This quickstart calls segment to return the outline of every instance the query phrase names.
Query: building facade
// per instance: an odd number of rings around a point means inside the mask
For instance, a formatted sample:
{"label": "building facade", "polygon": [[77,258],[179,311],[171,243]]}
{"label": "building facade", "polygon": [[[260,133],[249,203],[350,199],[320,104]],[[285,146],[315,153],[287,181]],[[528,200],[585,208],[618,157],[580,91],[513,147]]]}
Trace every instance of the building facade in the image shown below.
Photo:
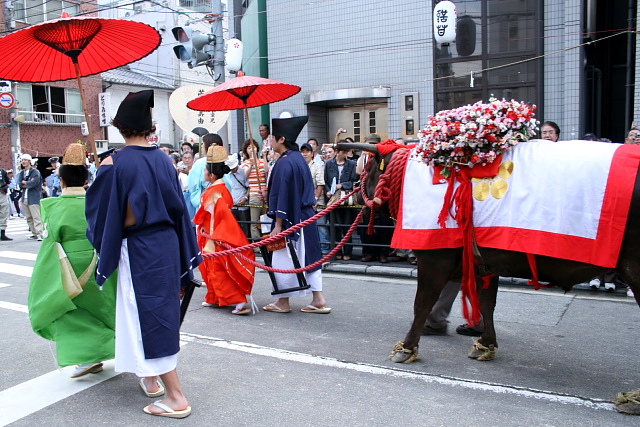
{"label": "building facade", "polygon": [[[268,114],[271,118],[309,114],[310,120],[299,140],[313,137],[331,142],[338,128],[343,127],[357,140],[375,131],[385,138],[415,139],[419,130],[435,112],[490,98],[511,98],[536,104],[538,120],[553,120],[562,128],[562,139],[578,139],[588,131],[620,143],[633,122],[640,124],[640,87],[635,83],[640,75],[640,52],[635,33],[640,11],[636,0],[453,0],[457,10],[457,40],[448,46],[436,44],[433,34],[433,12],[436,1],[426,1],[320,2],[297,4],[282,0],[252,0],[247,3],[242,25],[246,67],[263,76],[301,86],[303,91],[290,99],[270,105]],[[255,64],[267,60],[266,71]],[[248,49],[246,40],[258,45]]]}

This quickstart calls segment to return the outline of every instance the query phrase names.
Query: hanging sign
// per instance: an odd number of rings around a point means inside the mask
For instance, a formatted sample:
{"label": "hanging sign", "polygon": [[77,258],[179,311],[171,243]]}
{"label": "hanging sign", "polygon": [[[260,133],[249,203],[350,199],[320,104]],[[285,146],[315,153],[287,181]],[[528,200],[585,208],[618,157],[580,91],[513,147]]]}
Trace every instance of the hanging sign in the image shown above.
{"label": "hanging sign", "polygon": [[230,111],[213,111],[207,112],[192,110],[187,108],[185,104],[213,88],[212,86],[198,85],[190,85],[180,87],[173,92],[169,99],[169,107],[170,113],[175,123],[184,131],[191,134],[193,129],[199,127],[204,128],[205,133],[214,133],[221,129],[230,117]]}
{"label": "hanging sign", "polygon": [[103,127],[110,125],[110,107],[111,93],[104,92],[99,94],[99,110],[100,126]]}
{"label": "hanging sign", "polygon": [[456,40],[456,27],[457,11],[455,5],[450,1],[442,1],[435,5],[433,16],[434,30],[434,36],[437,43],[440,44],[450,43]]}

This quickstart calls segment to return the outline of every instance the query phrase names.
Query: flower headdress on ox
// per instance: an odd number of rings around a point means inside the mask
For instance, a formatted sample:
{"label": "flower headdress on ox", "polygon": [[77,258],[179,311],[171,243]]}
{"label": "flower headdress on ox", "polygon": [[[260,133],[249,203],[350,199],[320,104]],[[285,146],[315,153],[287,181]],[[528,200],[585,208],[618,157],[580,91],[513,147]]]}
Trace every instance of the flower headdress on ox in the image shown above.
{"label": "flower headdress on ox", "polygon": [[442,174],[445,178],[449,177],[454,169],[463,166],[473,168],[476,164],[484,165],[492,162],[500,155],[520,142],[526,141],[536,133],[538,122],[534,117],[536,106],[513,100],[509,101],[491,98],[488,104],[480,102],[450,110],[444,110],[429,118],[429,124],[419,133],[420,141],[412,157],[430,164],[444,167]]}

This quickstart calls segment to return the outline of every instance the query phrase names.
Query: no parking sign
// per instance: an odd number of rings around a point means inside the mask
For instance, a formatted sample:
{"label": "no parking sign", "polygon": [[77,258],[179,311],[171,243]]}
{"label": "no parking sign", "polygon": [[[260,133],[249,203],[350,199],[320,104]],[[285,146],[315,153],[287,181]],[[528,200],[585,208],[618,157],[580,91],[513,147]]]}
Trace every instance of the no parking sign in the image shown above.
{"label": "no parking sign", "polygon": [[14,96],[10,93],[3,93],[1,94],[0,95],[0,107],[7,109],[13,107],[15,103],[15,100]]}

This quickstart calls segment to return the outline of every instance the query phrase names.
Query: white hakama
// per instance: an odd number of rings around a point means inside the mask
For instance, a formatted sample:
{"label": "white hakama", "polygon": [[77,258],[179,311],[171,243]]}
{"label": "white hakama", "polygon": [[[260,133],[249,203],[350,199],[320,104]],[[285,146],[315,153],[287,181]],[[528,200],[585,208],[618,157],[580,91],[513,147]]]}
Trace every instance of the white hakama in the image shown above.
{"label": "white hakama", "polygon": [[115,372],[131,372],[140,377],[146,377],[162,375],[175,369],[177,365],[177,353],[173,355],[154,359],[145,359],[137,306],[131,275],[127,243],[127,239],[123,239],[118,270],[118,285],[116,301],[115,362]]}
{"label": "white hakama", "polygon": [[[295,291],[273,295],[274,298],[304,297],[313,291],[322,291],[322,269],[318,268],[316,271],[303,273],[307,282],[310,285],[310,289]],[[282,269],[295,269],[288,246],[283,249],[277,250],[272,252],[272,267]],[[296,288],[300,286],[296,274],[274,273],[279,291],[292,288]],[[304,235],[304,231],[302,228],[298,241],[291,241],[301,266],[304,266],[305,254]]]}

